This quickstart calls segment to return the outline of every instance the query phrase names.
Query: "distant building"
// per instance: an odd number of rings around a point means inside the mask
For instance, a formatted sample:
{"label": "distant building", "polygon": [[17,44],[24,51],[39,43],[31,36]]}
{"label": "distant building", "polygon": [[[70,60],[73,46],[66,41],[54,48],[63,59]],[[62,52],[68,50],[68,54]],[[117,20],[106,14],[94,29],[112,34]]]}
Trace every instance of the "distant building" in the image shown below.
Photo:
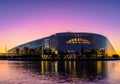
{"label": "distant building", "polygon": [[9,53],[13,53],[15,55],[40,55],[42,57],[44,55],[53,55],[58,56],[62,55],[67,56],[75,55],[82,56],[93,56],[97,57],[106,56],[110,56],[116,53],[115,52],[115,51],[113,47],[109,41],[106,37],[98,34],[88,33],[84,33],[64,32],[62,33],[57,33],[52,35],[48,37],[43,38],[26,43],[13,48],[8,51]]}

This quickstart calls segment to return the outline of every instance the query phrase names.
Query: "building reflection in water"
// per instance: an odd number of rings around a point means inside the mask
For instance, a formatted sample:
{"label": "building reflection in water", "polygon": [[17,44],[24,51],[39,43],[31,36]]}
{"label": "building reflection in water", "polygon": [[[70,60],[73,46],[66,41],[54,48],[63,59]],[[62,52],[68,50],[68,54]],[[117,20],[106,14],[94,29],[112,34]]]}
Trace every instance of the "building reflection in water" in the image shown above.
{"label": "building reflection in water", "polygon": [[32,61],[28,64],[30,64],[29,66],[25,65],[28,63],[25,63],[24,68],[32,70],[32,72],[34,72],[36,74],[43,75],[52,76],[56,76],[58,79],[59,77],[67,80],[70,79],[69,82],[70,80],[73,81],[80,81],[78,80],[85,81],[96,81],[104,79],[106,76],[106,70],[107,72],[106,68],[107,68],[106,62],[102,61],[40,61],[42,62],[38,61],[33,61],[32,63]]}
{"label": "building reflection in water", "polygon": [[0,84],[37,84],[56,84],[60,83],[69,84],[69,83],[76,84],[84,84],[82,83],[88,84],[86,83],[93,84],[91,83],[98,84],[119,84],[120,82],[120,61],[0,61],[0,68],[1,66],[0,73]]}

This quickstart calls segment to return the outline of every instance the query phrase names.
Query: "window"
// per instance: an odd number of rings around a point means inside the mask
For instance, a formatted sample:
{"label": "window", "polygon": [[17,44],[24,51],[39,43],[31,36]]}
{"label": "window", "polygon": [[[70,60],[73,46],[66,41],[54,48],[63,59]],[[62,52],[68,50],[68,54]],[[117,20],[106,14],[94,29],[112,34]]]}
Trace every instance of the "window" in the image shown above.
{"label": "window", "polygon": [[65,43],[70,44],[89,44],[91,43],[87,40],[82,38],[73,38],[69,40]]}

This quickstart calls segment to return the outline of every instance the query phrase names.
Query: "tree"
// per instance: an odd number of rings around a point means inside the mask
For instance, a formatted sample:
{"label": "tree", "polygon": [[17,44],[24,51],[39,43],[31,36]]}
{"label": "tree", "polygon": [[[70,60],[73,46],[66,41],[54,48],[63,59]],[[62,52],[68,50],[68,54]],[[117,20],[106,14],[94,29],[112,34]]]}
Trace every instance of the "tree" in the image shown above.
{"label": "tree", "polygon": [[117,54],[112,55],[113,58],[119,58],[119,55]]}

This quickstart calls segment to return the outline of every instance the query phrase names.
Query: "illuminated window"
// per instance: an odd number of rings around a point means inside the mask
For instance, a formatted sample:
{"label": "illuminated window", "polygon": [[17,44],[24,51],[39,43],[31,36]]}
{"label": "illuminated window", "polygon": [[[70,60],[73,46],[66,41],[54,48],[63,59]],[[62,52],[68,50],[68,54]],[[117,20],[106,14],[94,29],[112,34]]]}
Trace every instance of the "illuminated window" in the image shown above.
{"label": "illuminated window", "polygon": [[73,38],[69,40],[65,43],[70,44],[89,44],[91,43],[87,40],[82,38]]}
{"label": "illuminated window", "polygon": [[77,38],[74,38],[75,43],[77,40]]}

